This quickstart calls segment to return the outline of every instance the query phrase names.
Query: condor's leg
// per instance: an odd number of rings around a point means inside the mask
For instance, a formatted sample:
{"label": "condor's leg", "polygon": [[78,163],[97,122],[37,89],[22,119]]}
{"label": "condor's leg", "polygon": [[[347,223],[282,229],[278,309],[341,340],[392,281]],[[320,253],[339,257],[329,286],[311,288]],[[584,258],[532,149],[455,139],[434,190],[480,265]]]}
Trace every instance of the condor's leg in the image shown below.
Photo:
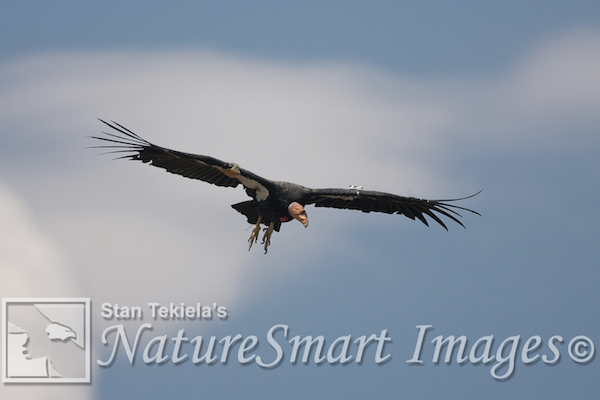
{"label": "condor's leg", "polygon": [[274,224],[272,221],[269,226],[269,227],[264,229],[265,233],[263,237],[263,241],[262,242],[265,246],[264,245],[265,254],[267,253],[268,247],[270,244],[270,239],[272,234],[274,230]]}
{"label": "condor's leg", "polygon": [[252,230],[249,240],[249,246],[248,250],[250,250],[253,244],[254,243],[258,241],[258,239],[260,231],[260,224],[263,216],[259,216],[257,221]]}

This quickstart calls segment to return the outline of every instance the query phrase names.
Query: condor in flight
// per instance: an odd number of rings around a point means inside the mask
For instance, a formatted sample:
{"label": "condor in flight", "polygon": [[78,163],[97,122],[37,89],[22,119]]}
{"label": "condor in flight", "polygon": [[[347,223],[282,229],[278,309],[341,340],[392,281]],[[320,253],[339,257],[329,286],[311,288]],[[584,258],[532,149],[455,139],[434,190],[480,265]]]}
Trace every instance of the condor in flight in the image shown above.
{"label": "condor in flight", "polygon": [[97,147],[114,149],[109,153],[129,153],[119,158],[138,160],[188,178],[197,179],[219,186],[236,187],[241,183],[251,200],[231,205],[234,209],[246,216],[249,223],[254,225],[249,240],[249,250],[259,237],[262,222],[266,227],[262,242],[266,254],[273,231],[279,231],[281,223],[296,219],[306,228],[308,224],[308,218],[304,206],[311,204],[320,207],[359,210],[366,212],[381,212],[389,214],[400,214],[412,219],[416,218],[428,226],[425,214],[431,218],[447,230],[446,225],[435,212],[452,220],[464,227],[462,223],[456,218],[461,216],[453,209],[459,209],[480,215],[475,211],[449,203],[454,201],[467,199],[479,193],[464,198],[445,200],[430,200],[401,196],[375,191],[367,191],[358,186],[352,186],[348,189],[311,189],[292,183],[268,180],[240,167],[236,164],[224,162],[213,157],[180,152],[152,144],[116,122],[109,123],[99,120],[121,134],[103,132],[107,137],[92,137],[96,139],[106,141],[111,144]]}

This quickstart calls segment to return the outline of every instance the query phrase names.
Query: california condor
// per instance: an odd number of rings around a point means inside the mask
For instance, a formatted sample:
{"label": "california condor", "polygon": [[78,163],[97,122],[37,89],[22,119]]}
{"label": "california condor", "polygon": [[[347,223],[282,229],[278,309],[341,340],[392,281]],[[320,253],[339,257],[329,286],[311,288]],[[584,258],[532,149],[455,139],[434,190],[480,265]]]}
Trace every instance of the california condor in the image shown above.
{"label": "california condor", "polygon": [[381,192],[364,190],[359,186],[351,186],[347,189],[311,189],[292,183],[268,180],[242,168],[238,164],[224,162],[213,157],[180,152],[152,144],[118,123],[114,122],[110,123],[99,120],[121,134],[103,132],[107,137],[92,137],[96,139],[109,142],[109,145],[95,147],[114,149],[108,153],[129,153],[119,158],[138,160],[162,168],[171,173],[194,179],[198,179],[219,186],[236,187],[241,183],[252,200],[231,205],[234,209],[246,216],[249,223],[254,225],[249,240],[249,250],[259,237],[261,223],[266,226],[262,242],[266,254],[273,231],[279,231],[281,223],[296,219],[306,228],[308,224],[308,218],[304,206],[313,203],[317,207],[360,210],[364,212],[381,212],[389,214],[400,214],[412,219],[416,218],[428,226],[425,214],[447,230],[446,225],[434,211],[465,227],[457,218],[461,216],[453,209],[459,209],[479,215],[476,211],[448,203],[472,197],[479,193],[463,198],[444,200],[430,200],[411,197],[405,197]]}

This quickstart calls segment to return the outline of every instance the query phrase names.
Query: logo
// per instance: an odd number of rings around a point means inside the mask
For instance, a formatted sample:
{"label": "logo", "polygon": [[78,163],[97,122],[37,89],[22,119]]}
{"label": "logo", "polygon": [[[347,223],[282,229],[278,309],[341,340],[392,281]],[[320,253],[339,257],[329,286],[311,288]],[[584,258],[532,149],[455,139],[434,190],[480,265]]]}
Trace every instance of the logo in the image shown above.
{"label": "logo", "polygon": [[90,298],[4,298],[2,302],[2,382],[7,383],[89,383],[91,362],[90,329]]}

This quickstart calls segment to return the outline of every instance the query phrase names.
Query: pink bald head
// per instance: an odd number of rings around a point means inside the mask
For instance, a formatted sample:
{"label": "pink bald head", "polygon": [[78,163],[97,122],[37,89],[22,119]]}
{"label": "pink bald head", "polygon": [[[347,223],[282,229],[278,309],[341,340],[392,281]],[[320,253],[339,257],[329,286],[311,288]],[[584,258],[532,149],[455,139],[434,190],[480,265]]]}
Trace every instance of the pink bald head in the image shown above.
{"label": "pink bald head", "polygon": [[288,207],[288,212],[290,216],[302,223],[305,228],[308,226],[308,218],[305,210],[303,206],[300,204],[296,202],[292,202]]}

